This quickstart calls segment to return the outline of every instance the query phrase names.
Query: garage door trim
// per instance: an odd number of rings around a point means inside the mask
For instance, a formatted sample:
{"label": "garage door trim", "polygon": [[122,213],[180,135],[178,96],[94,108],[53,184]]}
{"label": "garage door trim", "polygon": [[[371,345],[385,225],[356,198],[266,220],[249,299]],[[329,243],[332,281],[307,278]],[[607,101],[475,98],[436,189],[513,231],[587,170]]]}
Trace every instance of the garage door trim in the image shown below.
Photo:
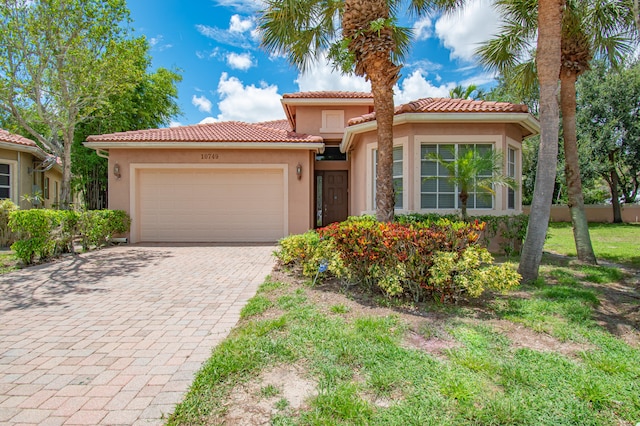
{"label": "garage door trim", "polygon": [[159,163],[132,163],[129,168],[130,176],[130,199],[131,233],[130,232],[131,243],[135,243],[140,241],[140,233],[141,229],[138,217],[138,211],[137,172],[144,169],[203,169],[207,170],[236,169],[261,169],[278,170],[282,171],[283,181],[283,216],[282,220],[284,235],[288,235],[288,176],[288,164],[257,164],[253,163],[247,164],[240,163],[226,164],[212,164],[190,163],[173,164]]}

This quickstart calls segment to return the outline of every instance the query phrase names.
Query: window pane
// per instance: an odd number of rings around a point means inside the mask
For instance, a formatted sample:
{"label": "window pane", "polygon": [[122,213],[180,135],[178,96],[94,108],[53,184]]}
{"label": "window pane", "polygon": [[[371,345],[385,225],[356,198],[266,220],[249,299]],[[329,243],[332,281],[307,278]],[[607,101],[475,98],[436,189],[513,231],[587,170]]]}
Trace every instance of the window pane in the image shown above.
{"label": "window pane", "polygon": [[396,176],[402,176],[403,172],[403,166],[402,162],[394,162],[393,165],[393,175]]}
{"label": "window pane", "polygon": [[9,164],[0,164],[0,174],[8,174],[10,173],[10,169]]}
{"label": "window pane", "polygon": [[438,186],[439,192],[455,192],[455,185],[446,178],[438,178]]}
{"label": "window pane", "polygon": [[440,145],[439,148],[439,152],[440,156],[444,159],[454,159],[455,157],[454,145]]}
{"label": "window pane", "polygon": [[421,192],[437,192],[437,183],[436,179],[423,179],[422,182],[421,188]]}
{"label": "window pane", "polygon": [[464,157],[467,152],[472,151],[474,147],[473,145],[465,144],[461,144],[463,145],[459,145],[458,152],[458,157]]}
{"label": "window pane", "polygon": [[393,148],[393,160],[396,161],[402,161],[403,157],[403,148],[401,147],[397,147]]}
{"label": "window pane", "polygon": [[437,172],[437,163],[433,161],[422,161],[421,166],[421,175],[424,176],[436,176]]}
{"label": "window pane", "polygon": [[446,177],[450,175],[448,170],[441,164],[438,164],[438,176]]}
{"label": "window pane", "polygon": [[397,209],[402,209],[403,207],[403,195],[401,191],[400,192],[396,191],[395,194],[395,202],[394,207]]}
{"label": "window pane", "polygon": [[513,189],[509,188],[508,191],[508,209],[515,209],[515,192]]}
{"label": "window pane", "polygon": [[0,185],[3,186],[9,186],[10,184],[10,179],[8,175],[0,175]]}
{"label": "window pane", "polygon": [[10,194],[9,192],[9,188],[0,188],[0,199],[4,199],[9,198]]}
{"label": "window pane", "polygon": [[436,203],[437,199],[435,194],[423,194],[421,197],[421,208],[426,208],[433,209],[437,208],[437,204]]}
{"label": "window pane", "polygon": [[455,195],[453,194],[440,194],[438,197],[438,208],[455,208]]}
{"label": "window pane", "polygon": [[481,192],[477,194],[476,199],[476,208],[492,208],[492,200],[493,198],[491,194],[487,192]]}
{"label": "window pane", "polygon": [[421,148],[421,158],[423,159],[428,158],[429,154],[433,154],[437,153],[437,145],[422,145]]}
{"label": "window pane", "polygon": [[478,144],[477,146],[476,144],[476,149],[477,153],[481,156],[487,156],[492,150],[492,145],[490,144]]}

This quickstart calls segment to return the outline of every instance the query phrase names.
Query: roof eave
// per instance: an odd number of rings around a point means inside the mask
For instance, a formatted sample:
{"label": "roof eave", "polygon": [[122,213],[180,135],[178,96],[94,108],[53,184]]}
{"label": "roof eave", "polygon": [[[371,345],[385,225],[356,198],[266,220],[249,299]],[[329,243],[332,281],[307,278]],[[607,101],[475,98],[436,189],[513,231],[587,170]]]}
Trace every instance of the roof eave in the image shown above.
{"label": "roof eave", "polygon": [[322,106],[341,106],[364,105],[374,105],[373,98],[282,98],[281,101],[283,105],[289,105]]}
{"label": "roof eave", "polygon": [[144,142],[92,141],[83,143],[86,147],[97,150],[102,149],[106,150],[113,149],[207,149],[256,149],[279,150],[314,150],[320,153],[324,151],[324,142],[222,142],[180,142],[176,141],[158,142]]}
{"label": "roof eave", "polygon": [[24,145],[22,144],[3,141],[0,141],[0,148],[10,150],[18,151],[32,154],[36,156],[42,160],[46,155],[39,147],[35,146]]}
{"label": "roof eave", "polygon": [[[512,113],[508,112],[500,113],[486,113],[476,112],[464,113],[457,112],[453,113],[407,113],[395,115],[393,125],[395,126],[410,123],[451,123],[455,122],[462,123],[506,123],[519,124],[528,134],[523,135],[526,138],[540,133],[540,124],[538,120],[530,114],[524,112]],[[374,120],[349,126],[348,126],[343,137],[340,147],[342,152],[347,152],[350,148],[354,138],[358,134],[376,130],[377,126],[377,121]]]}

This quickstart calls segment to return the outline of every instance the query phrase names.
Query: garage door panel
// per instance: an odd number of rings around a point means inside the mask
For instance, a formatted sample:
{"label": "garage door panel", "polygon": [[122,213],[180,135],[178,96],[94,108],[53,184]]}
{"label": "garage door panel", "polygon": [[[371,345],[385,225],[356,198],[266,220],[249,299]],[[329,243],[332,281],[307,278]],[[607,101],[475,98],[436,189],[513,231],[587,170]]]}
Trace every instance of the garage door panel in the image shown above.
{"label": "garage door panel", "polygon": [[282,169],[144,169],[139,171],[139,215],[139,232],[141,241],[194,242],[228,242],[235,241],[258,242],[271,242],[283,237],[285,233],[285,206],[284,173]]}

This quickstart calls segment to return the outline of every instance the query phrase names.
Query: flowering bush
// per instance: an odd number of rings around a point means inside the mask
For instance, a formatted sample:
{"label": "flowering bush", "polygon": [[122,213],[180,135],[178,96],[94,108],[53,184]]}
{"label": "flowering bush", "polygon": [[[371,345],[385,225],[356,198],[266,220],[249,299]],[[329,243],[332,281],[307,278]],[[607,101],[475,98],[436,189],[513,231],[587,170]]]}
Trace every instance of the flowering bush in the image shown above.
{"label": "flowering bush", "polygon": [[297,268],[304,276],[316,279],[319,274],[327,271],[336,277],[361,286],[368,291],[378,291],[389,297],[410,297],[417,302],[433,296],[441,300],[455,300],[462,294],[477,298],[485,289],[505,290],[516,286],[520,277],[511,268],[491,265],[493,259],[487,250],[478,246],[479,233],[484,229],[484,223],[453,221],[447,218],[436,218],[432,220],[400,223],[381,223],[370,217],[358,217],[303,234],[288,237],[280,241],[280,250],[275,253],[282,263]]}

